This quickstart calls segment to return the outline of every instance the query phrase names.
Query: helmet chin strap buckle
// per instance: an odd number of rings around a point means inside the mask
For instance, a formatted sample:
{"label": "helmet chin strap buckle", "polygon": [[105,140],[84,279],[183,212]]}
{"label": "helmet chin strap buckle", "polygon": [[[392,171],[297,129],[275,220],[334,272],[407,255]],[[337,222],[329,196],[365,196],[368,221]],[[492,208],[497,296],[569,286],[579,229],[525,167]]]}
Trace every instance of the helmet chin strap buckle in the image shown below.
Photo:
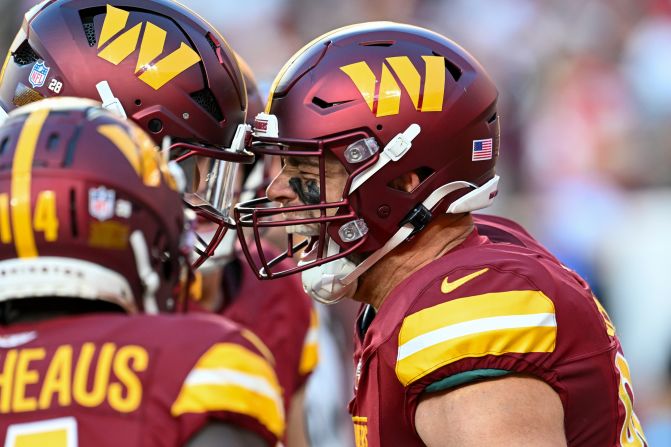
{"label": "helmet chin strap buckle", "polygon": [[408,213],[404,219],[399,223],[399,227],[402,227],[408,224],[412,225],[414,228],[408,237],[409,239],[425,228],[425,226],[429,223],[433,216],[430,210],[420,203]]}

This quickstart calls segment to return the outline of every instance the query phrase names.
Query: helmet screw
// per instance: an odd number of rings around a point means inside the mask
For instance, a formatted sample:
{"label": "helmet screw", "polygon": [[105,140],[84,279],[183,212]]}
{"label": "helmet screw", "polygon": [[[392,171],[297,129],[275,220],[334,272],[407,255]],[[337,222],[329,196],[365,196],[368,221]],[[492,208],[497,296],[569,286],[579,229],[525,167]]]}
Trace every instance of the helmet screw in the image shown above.
{"label": "helmet screw", "polygon": [[391,212],[391,208],[387,205],[382,205],[378,208],[377,212],[378,216],[382,218],[388,218]]}
{"label": "helmet screw", "polygon": [[188,120],[190,116],[188,112],[184,112],[182,115],[183,119]]}

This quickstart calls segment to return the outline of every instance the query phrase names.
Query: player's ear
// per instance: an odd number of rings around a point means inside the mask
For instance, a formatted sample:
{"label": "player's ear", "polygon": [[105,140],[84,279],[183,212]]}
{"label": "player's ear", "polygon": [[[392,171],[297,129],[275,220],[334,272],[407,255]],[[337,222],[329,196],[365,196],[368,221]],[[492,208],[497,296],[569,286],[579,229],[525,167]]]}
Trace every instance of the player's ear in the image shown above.
{"label": "player's ear", "polygon": [[420,177],[418,173],[414,171],[409,171],[393,180],[389,185],[391,187],[402,191],[409,192],[413,191],[421,182]]}

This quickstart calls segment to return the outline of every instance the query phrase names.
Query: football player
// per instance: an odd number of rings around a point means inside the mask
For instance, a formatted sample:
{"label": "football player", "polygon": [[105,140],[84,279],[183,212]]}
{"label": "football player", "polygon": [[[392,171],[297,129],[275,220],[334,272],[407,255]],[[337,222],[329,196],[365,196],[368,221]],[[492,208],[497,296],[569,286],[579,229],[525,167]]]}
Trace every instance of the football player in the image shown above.
{"label": "football player", "polygon": [[[318,320],[310,298],[304,291],[299,276],[289,276],[273,282],[261,282],[245,260],[244,255],[236,243],[235,231],[227,233],[212,255],[199,267],[197,274],[203,283],[196,302],[208,311],[221,314],[252,330],[264,342],[275,360],[275,369],[286,396],[285,407],[288,419],[286,443],[289,447],[309,445],[305,424],[304,403],[306,384],[318,361],[318,347],[317,342]],[[243,194],[255,191],[263,184],[267,185],[268,179],[264,158],[260,157],[252,164],[240,164],[238,186]],[[251,69],[242,59],[238,58],[245,82],[248,98],[248,109],[254,116],[263,110],[263,102]],[[272,252],[272,246],[265,236],[261,243],[266,251]]]}
{"label": "football player", "polygon": [[[28,12],[7,56],[0,80],[0,105],[6,110],[47,97],[70,95],[102,100],[103,105],[133,120],[160,145],[169,136],[171,157],[178,159],[186,174],[186,203],[198,212],[198,265],[214,252],[226,234],[229,207],[234,197],[238,163],[252,162],[253,156],[244,150],[247,98],[244,79],[235,54],[215,28],[191,11],[170,0],[130,0],[122,6],[100,0],[61,0],[40,4]],[[245,279],[254,275],[236,261],[224,274],[225,284],[220,284],[220,278],[210,278],[209,284],[216,282],[215,295],[225,295],[212,309],[246,325],[269,345],[277,368],[291,422],[290,438],[302,419],[301,406],[289,409],[291,401],[300,402],[302,385],[316,363],[316,345],[312,336],[316,322],[311,315],[311,303],[295,280],[286,280],[286,287],[250,283]],[[217,256],[224,264],[231,253],[235,235],[232,231]],[[274,299],[280,293],[290,294],[288,299]]]}
{"label": "football player", "polygon": [[0,128],[0,437],[6,447],[33,446],[65,447],[88,446],[274,446],[283,435],[284,415],[280,386],[262,344],[251,333],[226,319],[209,315],[167,314],[183,309],[192,231],[193,210],[185,212],[178,189],[179,183],[149,137],[131,121],[120,118],[89,100],[63,97],[44,100],[14,110]]}
{"label": "football player", "polygon": [[[497,113],[497,89],[481,65],[461,47],[439,34],[413,26],[380,21],[346,27],[317,38],[291,58],[274,81],[265,113],[256,117],[253,152],[282,156],[283,168],[267,189],[268,197],[237,205],[235,213],[244,247],[260,248],[256,236],[265,227],[284,225],[288,234],[285,255],[275,258],[245,248],[248,260],[266,280],[300,272],[305,289],[318,301],[333,302],[346,297],[363,303],[355,330],[355,395],[350,405],[357,446],[510,446],[643,446],[647,444],[634,408],[630,371],[611,321],[583,279],[560,263],[518,225],[508,220],[470,214],[489,205],[497,194],[496,162],[499,154],[499,117]],[[279,261],[290,255],[299,255],[298,267],[286,270]]]}

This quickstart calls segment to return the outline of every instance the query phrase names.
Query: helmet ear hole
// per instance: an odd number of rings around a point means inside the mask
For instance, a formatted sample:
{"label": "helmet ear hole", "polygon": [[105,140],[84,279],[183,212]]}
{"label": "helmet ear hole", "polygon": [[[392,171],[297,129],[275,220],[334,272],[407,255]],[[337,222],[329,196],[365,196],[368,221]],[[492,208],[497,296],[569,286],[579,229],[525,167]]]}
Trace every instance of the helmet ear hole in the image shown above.
{"label": "helmet ear hole", "polygon": [[154,118],[149,121],[148,125],[148,129],[153,133],[159,133],[163,128],[163,124],[161,120]]}
{"label": "helmet ear hole", "polygon": [[426,167],[421,167],[405,173],[388,183],[387,187],[397,190],[409,193],[411,193],[417,189],[434,171],[433,169]]}

